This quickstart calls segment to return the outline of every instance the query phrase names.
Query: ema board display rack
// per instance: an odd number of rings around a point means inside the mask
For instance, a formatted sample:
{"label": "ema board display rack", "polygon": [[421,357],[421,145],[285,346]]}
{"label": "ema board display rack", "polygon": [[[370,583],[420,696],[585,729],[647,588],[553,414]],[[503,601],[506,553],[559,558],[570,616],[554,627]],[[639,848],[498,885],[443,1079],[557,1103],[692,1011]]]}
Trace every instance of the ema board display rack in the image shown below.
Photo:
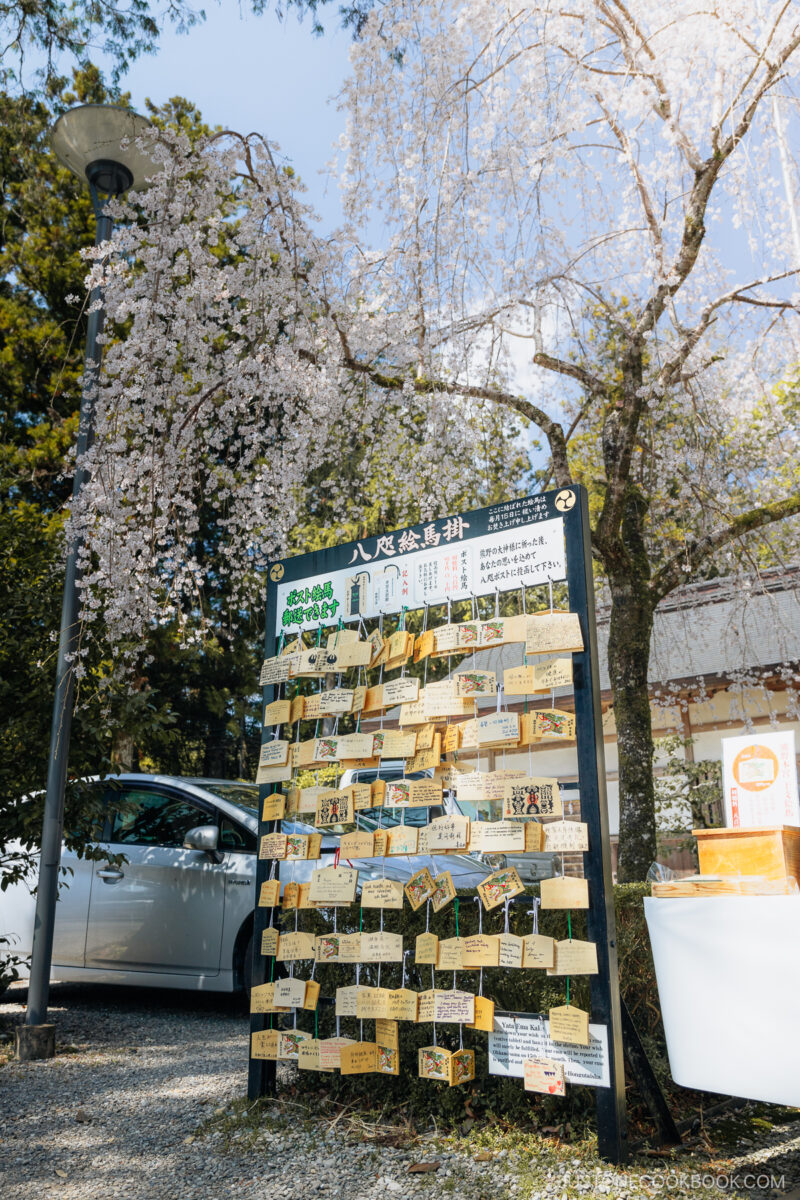
{"label": "ema board display rack", "polygon": [[[566,1002],[544,1014],[515,1014],[538,1021],[525,1045],[547,1048],[546,1057],[525,1059],[518,1068],[527,1089],[561,1095],[571,1078],[595,1080],[600,1155],[617,1163],[625,1157],[624,1071],[587,498],[582,487],[570,487],[409,527],[273,563],[268,570],[264,684],[264,726],[259,772],[262,812],[256,895],[249,1096],[255,1098],[275,1091],[277,1060],[294,1059],[303,1070],[398,1074],[405,1021],[431,1022],[431,1045],[421,1049],[413,1069],[432,1085],[456,1086],[474,1077],[476,1056],[486,1056],[488,1032],[495,1062],[511,1013],[495,1019],[492,999],[480,994],[475,969],[485,964],[528,972],[533,1007],[537,969],[564,977]],[[366,894],[347,858],[387,861],[394,855],[464,854],[479,848],[525,854],[549,848],[583,855],[584,878],[549,880],[540,907],[585,911],[588,941],[556,943],[535,928],[531,935],[458,935],[458,899],[447,871],[435,878],[422,868],[401,888],[390,879],[371,881]],[[431,964],[432,990],[417,992],[403,986],[392,989],[359,985],[360,964],[405,964],[410,948],[388,927],[392,910],[406,905],[428,913],[426,933],[416,940],[415,962]],[[537,775],[533,749],[543,737],[576,741],[582,825],[565,822],[557,780]],[[299,773],[328,765],[363,766],[402,758],[408,778],[340,788],[332,784],[298,787]],[[450,791],[482,798],[493,819],[469,821],[453,806],[440,817],[384,828],[366,824],[363,813],[436,807]],[[335,995],[337,1037],[315,1037],[319,987],[312,975],[318,961],[339,964],[343,977]],[[279,862],[319,857],[320,836],[337,832],[343,861],[312,870],[310,883],[287,883],[281,896]],[[504,910],[523,888],[514,868],[497,871],[478,887],[480,913]],[[517,643],[521,662],[501,674],[476,665],[475,650]],[[299,909],[316,905],[331,916],[331,928],[316,939],[299,928]],[[484,770],[505,752],[525,746],[534,766],[523,771]],[[569,973],[590,975],[590,1014],[569,1004]],[[575,1047],[591,1043],[602,1056],[602,1069],[582,1076],[574,1066]],[[364,718],[399,704],[399,728],[369,733]],[[362,933],[337,933],[341,907],[361,904]],[[456,938],[438,940],[437,917],[450,903],[456,907]],[[525,590],[542,586],[551,593],[549,609],[526,613]],[[447,678],[428,683],[427,664],[445,656],[451,666]],[[500,600],[512,592],[522,598],[517,615],[500,617]],[[571,684],[574,712],[558,709],[554,689]],[[302,835],[282,830],[287,817],[319,831]],[[371,907],[380,908],[380,930],[363,921]],[[451,611],[465,601],[470,611],[456,620]],[[553,610],[553,585],[567,600]],[[527,703],[552,696],[549,710]],[[291,906],[294,918],[280,926],[281,913]],[[410,614],[416,614],[417,637],[408,630]],[[438,982],[452,969],[452,988]]]}

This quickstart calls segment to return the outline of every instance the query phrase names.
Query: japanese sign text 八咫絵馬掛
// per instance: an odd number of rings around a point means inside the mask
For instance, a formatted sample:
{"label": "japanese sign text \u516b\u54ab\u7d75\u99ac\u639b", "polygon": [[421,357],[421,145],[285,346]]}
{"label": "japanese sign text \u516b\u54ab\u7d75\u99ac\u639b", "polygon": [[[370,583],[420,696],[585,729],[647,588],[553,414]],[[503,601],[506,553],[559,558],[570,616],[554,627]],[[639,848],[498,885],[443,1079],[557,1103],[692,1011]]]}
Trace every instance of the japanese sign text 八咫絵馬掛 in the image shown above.
{"label": "japanese sign text \u516b\u54ab\u7d75\u99ac\u639b", "polygon": [[488,594],[565,578],[563,523],[557,516],[546,519],[547,511],[536,496],[471,513],[468,520],[461,516],[436,520],[385,535],[362,539],[349,546],[345,566],[300,580],[282,579],[278,586],[277,631],[294,632],[319,625],[320,621],[348,621],[467,598],[474,594]]}

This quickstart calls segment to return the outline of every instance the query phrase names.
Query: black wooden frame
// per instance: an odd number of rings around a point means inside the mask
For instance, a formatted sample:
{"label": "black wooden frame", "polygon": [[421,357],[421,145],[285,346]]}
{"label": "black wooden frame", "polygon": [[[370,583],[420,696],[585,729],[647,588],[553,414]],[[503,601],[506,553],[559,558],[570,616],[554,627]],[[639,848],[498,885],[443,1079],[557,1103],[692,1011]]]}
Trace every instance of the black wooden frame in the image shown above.
{"label": "black wooden frame", "polygon": [[[597,946],[599,973],[591,977],[591,1021],[607,1026],[610,1087],[596,1089],[598,1152],[602,1159],[618,1164],[626,1159],[627,1131],[622,1026],[601,706],[588,500],[585,488],[575,486],[536,496],[537,503],[546,506],[536,521],[526,520],[507,526],[510,531],[556,517],[563,518],[569,608],[579,614],[585,649],[573,655],[573,679],[581,818],[587,825],[589,850],[584,853],[584,873],[589,885],[588,936]],[[265,657],[275,655],[277,647],[278,584],[314,577],[350,566],[358,543],[350,543],[289,558],[269,567],[267,589]],[[267,982],[267,959],[260,954],[261,931],[276,923],[281,910],[257,907],[261,884],[269,878],[271,862],[258,859],[253,940],[253,984]],[[252,1099],[276,1093],[276,1062],[250,1059],[247,1095]],[[516,511],[509,503],[462,514],[470,522],[470,538],[489,532],[489,514]],[[267,1028],[267,1014],[251,1014],[251,1033]],[[259,823],[259,836],[278,830],[280,822]],[[277,690],[271,686],[264,688],[263,705],[272,702]],[[260,789],[260,801],[273,789],[267,784]],[[266,728],[262,733],[262,743],[270,739]],[[419,534],[424,526],[413,526]]]}

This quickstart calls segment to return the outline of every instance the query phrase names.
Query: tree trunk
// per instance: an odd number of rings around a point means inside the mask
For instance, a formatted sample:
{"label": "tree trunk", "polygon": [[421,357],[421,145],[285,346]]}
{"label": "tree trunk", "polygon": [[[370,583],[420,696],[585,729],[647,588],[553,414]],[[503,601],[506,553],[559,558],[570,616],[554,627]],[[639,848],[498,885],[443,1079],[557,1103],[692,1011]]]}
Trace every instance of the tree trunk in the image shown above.
{"label": "tree trunk", "polygon": [[648,672],[654,605],[650,584],[650,567],[643,533],[648,504],[635,487],[628,485],[619,530],[612,544],[604,546],[603,558],[612,597],[608,650],[608,662],[617,732],[620,800],[618,882],[642,881],[656,856],[655,791],[653,776],[653,737],[648,685]]}
{"label": "tree trunk", "polygon": [[613,692],[619,763],[619,792],[620,800],[618,882],[642,881],[656,855],[655,796],[653,773],[653,738],[647,676],[653,620],[652,603],[640,579],[629,578],[613,580],[608,653],[609,672]]}

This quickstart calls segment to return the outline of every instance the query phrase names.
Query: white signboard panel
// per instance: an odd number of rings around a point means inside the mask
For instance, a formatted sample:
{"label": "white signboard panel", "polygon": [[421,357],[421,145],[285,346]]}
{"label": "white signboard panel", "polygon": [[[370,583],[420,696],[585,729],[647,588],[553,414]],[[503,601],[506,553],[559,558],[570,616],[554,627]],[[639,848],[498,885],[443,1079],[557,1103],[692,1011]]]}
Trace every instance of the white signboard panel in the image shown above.
{"label": "white signboard panel", "polygon": [[[516,589],[565,579],[566,569],[563,518],[557,517],[472,536],[467,520],[460,518],[426,527],[422,535],[395,534],[354,544],[351,561],[341,569],[278,584],[276,632],[288,635],[304,629],[316,628],[325,621],[352,621],[434,604]],[[429,544],[425,544],[424,532],[428,532]]]}
{"label": "white signboard panel", "polygon": [[590,1043],[588,1047],[552,1042],[549,1036],[547,1016],[495,1012],[494,1031],[488,1035],[489,1074],[524,1078],[524,1063],[526,1059],[545,1058],[564,1064],[565,1082],[590,1086],[610,1087],[607,1026],[599,1024],[589,1024]]}
{"label": "white signboard panel", "polygon": [[722,739],[725,819],[727,827],[758,828],[779,825],[800,826],[800,818],[794,730],[773,733],[758,733],[746,736]]}

